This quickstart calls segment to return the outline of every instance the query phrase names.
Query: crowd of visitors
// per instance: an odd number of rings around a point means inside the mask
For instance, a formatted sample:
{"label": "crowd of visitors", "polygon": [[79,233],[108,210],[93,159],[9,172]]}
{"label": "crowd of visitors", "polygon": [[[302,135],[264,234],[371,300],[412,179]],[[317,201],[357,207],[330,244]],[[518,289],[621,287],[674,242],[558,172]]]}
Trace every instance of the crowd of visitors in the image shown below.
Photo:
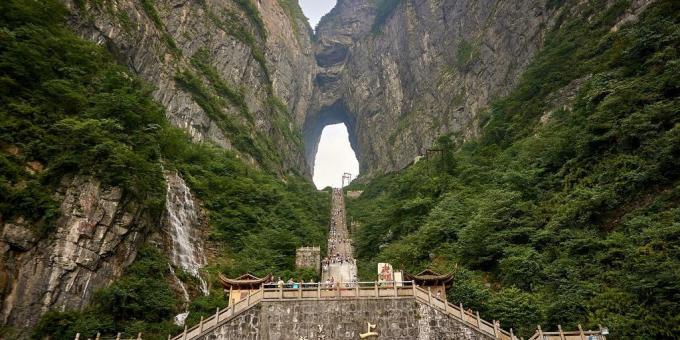
{"label": "crowd of visitors", "polygon": [[310,288],[317,288],[317,286],[326,289],[335,288],[341,284],[344,288],[353,287],[358,283],[355,277],[351,282],[337,282],[334,277],[332,277],[322,282],[316,282],[312,279],[308,281],[303,280],[295,281],[292,277],[285,281],[280,277],[276,280],[272,280],[264,283],[264,288],[280,288],[287,289]]}

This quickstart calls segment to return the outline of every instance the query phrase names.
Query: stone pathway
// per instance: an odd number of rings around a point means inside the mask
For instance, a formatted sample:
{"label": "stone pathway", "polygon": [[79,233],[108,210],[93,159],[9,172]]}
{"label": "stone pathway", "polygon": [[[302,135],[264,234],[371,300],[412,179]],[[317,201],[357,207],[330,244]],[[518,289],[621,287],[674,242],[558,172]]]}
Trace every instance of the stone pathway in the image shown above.
{"label": "stone pathway", "polygon": [[351,282],[356,280],[357,271],[356,262],[353,256],[353,248],[347,227],[345,206],[343,193],[342,189],[333,189],[331,208],[331,218],[328,242],[328,257],[322,261],[322,281],[330,280],[331,278],[336,282]]}

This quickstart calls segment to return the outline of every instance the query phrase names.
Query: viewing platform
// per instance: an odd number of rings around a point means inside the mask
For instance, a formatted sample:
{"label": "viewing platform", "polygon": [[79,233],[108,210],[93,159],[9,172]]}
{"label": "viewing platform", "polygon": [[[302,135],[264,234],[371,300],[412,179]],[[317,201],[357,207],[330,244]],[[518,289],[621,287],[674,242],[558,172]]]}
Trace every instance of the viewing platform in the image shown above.
{"label": "viewing platform", "polygon": [[[423,326],[434,333],[451,329],[458,333],[463,332],[472,336],[465,339],[486,339],[519,340],[512,332],[500,329],[497,322],[489,322],[481,319],[478,313],[473,314],[465,310],[462,305],[456,305],[446,301],[445,296],[440,298],[433,296],[432,290],[416,286],[413,281],[398,282],[355,282],[335,284],[332,288],[323,283],[303,284],[296,288],[277,287],[273,288],[261,287],[227,308],[218,311],[211,317],[203,320],[197,325],[172,338],[172,340],[223,339],[237,339],[236,334],[248,338],[254,333],[259,334],[258,339],[300,339],[289,334],[281,337],[270,334],[264,335],[261,327],[265,320],[255,312],[245,318],[251,321],[246,325],[239,321],[239,326],[230,323],[253,308],[267,303],[267,311],[281,311],[281,306],[271,305],[286,302],[285,308],[289,313],[301,313],[290,317],[291,323],[305,319],[314,314],[320,315],[319,320],[306,320],[324,326],[323,313],[318,307],[331,308],[333,315],[346,322],[340,325],[329,323],[325,327],[351,327],[355,324],[373,323],[378,325],[377,333],[400,332],[394,329],[394,322],[400,323],[399,328],[407,332],[404,338],[386,335],[380,338],[389,339],[413,339],[413,331],[422,331]],[[280,320],[282,313],[274,313],[280,322],[276,322],[277,328],[287,321]],[[354,336],[342,337],[336,336],[327,339],[350,339],[359,338]],[[380,319],[375,308],[379,309],[387,316]],[[261,325],[255,325],[251,322],[256,318]],[[423,318],[429,318],[427,325],[423,325]],[[447,339],[459,338],[452,333]],[[336,302],[358,302],[353,304],[345,304]],[[272,321],[268,320],[271,334]],[[343,334],[352,333],[343,329]],[[361,303],[370,300],[374,303]],[[306,327],[294,327],[299,330]],[[439,336],[431,339],[441,339]],[[308,330],[313,333],[317,330]]]}

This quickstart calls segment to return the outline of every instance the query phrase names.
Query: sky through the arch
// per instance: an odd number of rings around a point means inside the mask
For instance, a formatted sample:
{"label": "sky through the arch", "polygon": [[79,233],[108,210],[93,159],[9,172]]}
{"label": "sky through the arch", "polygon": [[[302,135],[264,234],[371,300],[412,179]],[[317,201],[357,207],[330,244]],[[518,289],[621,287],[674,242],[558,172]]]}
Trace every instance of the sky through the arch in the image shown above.
{"label": "sky through the arch", "polygon": [[339,188],[342,184],[342,175],[347,172],[351,174],[353,178],[357,176],[359,172],[359,164],[349,142],[349,137],[346,125],[341,123],[327,126],[323,129],[315,161],[314,176],[313,180],[318,189],[321,189],[328,186]]}
{"label": "sky through the arch", "polygon": [[[327,186],[338,187],[342,186],[342,177],[343,173],[348,172],[352,174],[352,177],[356,177],[359,172],[359,166],[355,154],[350,145],[347,129],[344,124],[336,124],[325,127],[323,131],[315,160],[314,179],[317,188],[321,189]],[[336,0],[298,0],[303,11],[308,18],[311,26],[315,28],[321,18],[335,6]]]}

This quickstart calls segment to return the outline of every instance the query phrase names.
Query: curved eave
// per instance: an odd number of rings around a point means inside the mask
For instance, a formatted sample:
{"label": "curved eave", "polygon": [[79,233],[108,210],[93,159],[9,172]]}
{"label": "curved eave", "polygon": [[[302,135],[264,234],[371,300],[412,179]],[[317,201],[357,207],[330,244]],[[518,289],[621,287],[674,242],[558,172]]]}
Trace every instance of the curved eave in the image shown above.
{"label": "curved eave", "polygon": [[407,273],[404,273],[405,281],[415,281],[419,285],[424,286],[447,285],[452,285],[454,273],[450,273],[445,275],[415,275]]}
{"label": "curved eave", "polygon": [[244,280],[232,279],[228,278],[221,274],[219,274],[218,278],[223,287],[226,289],[232,288],[237,289],[256,289],[266,282],[270,281],[272,274],[269,274],[263,278],[258,279],[254,280]]}

